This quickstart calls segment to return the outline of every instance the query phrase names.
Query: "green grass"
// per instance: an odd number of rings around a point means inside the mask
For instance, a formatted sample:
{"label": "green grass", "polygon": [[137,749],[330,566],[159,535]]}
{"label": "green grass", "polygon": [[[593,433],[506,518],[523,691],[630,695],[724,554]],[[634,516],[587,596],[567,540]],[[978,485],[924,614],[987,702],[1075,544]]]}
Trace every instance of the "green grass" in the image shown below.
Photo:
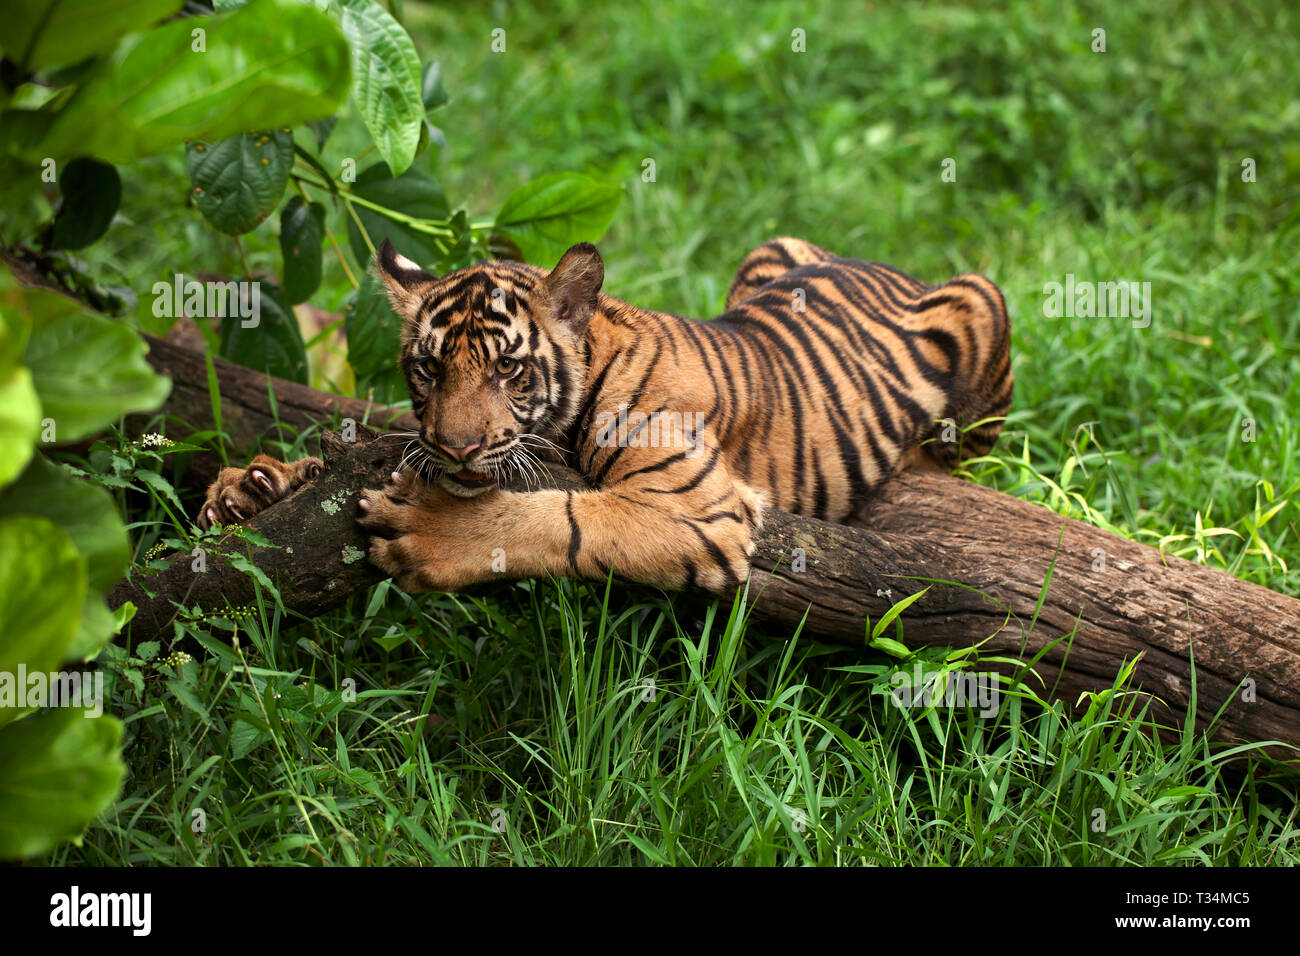
{"label": "green grass", "polygon": [[[449,194],[485,215],[530,176],[572,168],[626,184],[625,202],[604,242],[608,291],[641,306],[715,315],[742,255],[772,234],[798,234],[842,253],[889,262],[932,282],[972,269],[1003,287],[1013,318],[1016,404],[1000,446],[976,479],[1292,595],[1300,595],[1300,214],[1300,104],[1292,82],[1300,14],[1283,2],[1231,8],[1147,0],[1122,5],[846,6],[839,10],[782,2],[756,8],[667,0],[638,11],[568,1],[531,11],[503,5],[404,6],[421,52],[441,58],[452,102],[438,117],[448,138],[435,167]],[[1037,700],[1034,683],[1008,688],[993,720],[965,709],[899,710],[885,699],[893,659],[821,647],[808,635],[764,632],[735,613],[633,588],[539,581],[457,596],[356,595],[347,607],[309,622],[281,620],[271,599],[240,627],[238,655],[225,650],[229,630],[207,625],[209,656],[171,669],[122,657],[106,665],[127,727],[128,782],[122,798],[81,844],[49,859],[77,863],[897,864],[1295,864],[1300,858],[1293,776],[1247,754],[1222,753],[1181,725],[1160,739],[1125,681],[1075,708]],[[184,192],[175,157],[154,162],[155,182],[129,185],[124,215],[154,215],[164,241],[121,241],[114,255],[140,274],[170,274],[178,260],[233,270],[240,252],[167,197]],[[1152,282],[1153,322],[1045,317],[1043,285],[1066,277]],[[243,250],[254,269],[276,264],[275,237],[258,233]],[[169,532],[155,509],[140,516],[138,555]],[[331,308],[348,290],[336,264],[318,303]],[[345,121],[326,153],[337,161],[358,138]],[[1107,53],[1090,52],[1092,29],[1107,29]],[[493,28],[507,29],[507,53],[490,52]],[[1257,161],[1258,182],[1241,182],[1241,158]],[[807,31],[807,53],[790,52],[793,28]],[[944,158],[957,160],[957,183],[939,180]],[[656,160],[656,182],[642,181],[643,159]],[[192,832],[193,810],[205,811],[206,832]]]}
{"label": "green grass", "polygon": [[[368,614],[357,606],[288,632],[266,607],[245,624],[237,651],[210,642],[211,660],[172,667],[131,664],[146,673],[142,694],[117,681],[128,702],[128,750],[134,770],[129,791],[80,848],[55,854],[54,862],[235,865],[248,863],[421,864],[1041,864],[1294,863],[1297,813],[1285,782],[1229,767],[1192,733],[1175,731],[1176,744],[1160,747],[1120,681],[1070,717],[1024,692],[1007,694],[994,720],[952,708],[904,710],[882,702],[892,664],[872,666],[803,638],[784,643],[746,641],[743,616],[725,606],[684,621],[664,599],[616,600],[598,585],[525,583],[488,601],[448,596],[415,601],[392,591]],[[356,702],[343,700],[349,678],[355,681]]]}

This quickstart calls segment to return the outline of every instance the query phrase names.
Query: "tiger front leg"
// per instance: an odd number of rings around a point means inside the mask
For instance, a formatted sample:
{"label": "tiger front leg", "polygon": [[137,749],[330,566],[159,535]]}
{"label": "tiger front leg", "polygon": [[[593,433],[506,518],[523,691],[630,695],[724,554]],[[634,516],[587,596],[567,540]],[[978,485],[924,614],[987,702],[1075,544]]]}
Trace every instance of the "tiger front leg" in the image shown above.
{"label": "tiger front leg", "polygon": [[554,577],[604,578],[611,572],[623,579],[669,589],[695,587],[721,594],[746,580],[762,513],[761,496],[740,482],[708,482],[704,494],[667,497],[666,489],[641,486],[583,492],[544,491],[525,493],[497,491],[470,499],[456,498],[407,474],[385,489],[362,492],[360,524],[372,534],[370,560],[409,592],[450,591],[495,578]]}
{"label": "tiger front leg", "polygon": [[469,499],[458,498],[406,471],[392,474],[392,482],[381,489],[365,489],[359,497],[359,524],[372,536],[368,558],[407,592],[451,591],[495,577],[506,577],[507,546],[518,523],[518,510],[510,493],[492,492]]}

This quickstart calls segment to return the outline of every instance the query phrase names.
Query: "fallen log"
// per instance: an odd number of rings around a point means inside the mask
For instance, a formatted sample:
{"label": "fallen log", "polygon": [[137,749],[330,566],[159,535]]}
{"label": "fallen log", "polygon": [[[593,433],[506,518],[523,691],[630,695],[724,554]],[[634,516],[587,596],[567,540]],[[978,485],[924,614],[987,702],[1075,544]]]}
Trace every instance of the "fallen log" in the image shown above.
{"label": "fallen log", "polygon": [[[1203,567],[999,492],[944,475],[910,470],[895,477],[867,504],[855,528],[771,511],[760,536],[749,587],[755,618],[790,631],[807,615],[806,631],[833,642],[862,647],[866,617],[876,620],[901,599],[929,585],[930,591],[900,614],[907,645],[967,647],[982,642],[982,652],[1028,661],[1042,653],[1036,668],[1042,693],[1074,705],[1081,693],[1109,688],[1123,662],[1141,656],[1132,686],[1154,696],[1154,718],[1177,726],[1191,703],[1194,655],[1196,724],[1204,729],[1222,709],[1213,734],[1228,742],[1277,741],[1300,748],[1300,601],[1212,569]],[[369,437],[363,429],[351,444],[327,433],[321,442],[326,471],[319,480],[248,522],[281,548],[256,548],[229,537],[221,548],[244,552],[277,583],[287,610],[307,617],[320,613],[381,578],[363,557],[368,542],[355,523],[357,491],[377,484],[398,463],[404,442]],[[253,578],[218,558],[196,575],[189,555],[177,555],[167,569],[145,580],[125,582],[111,595],[111,604],[132,600],[140,609],[131,627],[139,638],[167,636],[178,605],[216,609],[249,601]],[[267,377],[217,360],[224,424],[238,445],[272,423]],[[203,357],[193,351],[152,339],[151,363],[175,376],[175,391],[167,409],[199,428],[212,427]],[[300,428],[337,414],[381,424],[401,418],[394,411],[271,379],[280,422]],[[547,480],[557,487],[581,482],[574,473],[552,466]],[[1273,747],[1273,755],[1293,760],[1295,750]]]}
{"label": "fallen log", "polygon": [[[324,423],[347,418],[380,430],[412,430],[417,424],[409,412],[355,398],[323,392],[298,383],[266,376],[213,356],[221,401],[220,430],[226,434],[226,446],[232,462],[249,457],[258,440],[269,439],[291,443],[299,432],[317,429]],[[148,359],[156,371],[171,376],[174,387],[161,412],[197,431],[218,429],[209,394],[205,352],[187,344],[184,336],[164,339],[144,333],[149,348]],[[215,456],[198,456],[188,463],[187,485],[205,489],[223,465]],[[127,427],[142,428],[147,416],[130,416]],[[312,454],[319,452],[319,437],[310,436],[309,447]],[[274,409],[268,394],[268,382],[275,396]],[[191,339],[203,342],[196,331]]]}

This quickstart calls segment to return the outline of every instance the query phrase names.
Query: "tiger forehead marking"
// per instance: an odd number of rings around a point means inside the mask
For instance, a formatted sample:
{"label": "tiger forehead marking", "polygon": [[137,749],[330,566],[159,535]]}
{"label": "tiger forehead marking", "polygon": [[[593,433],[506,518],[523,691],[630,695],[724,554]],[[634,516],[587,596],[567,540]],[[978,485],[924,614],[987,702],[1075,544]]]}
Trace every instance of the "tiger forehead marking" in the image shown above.
{"label": "tiger forehead marking", "polygon": [[[435,279],[383,244],[376,262],[392,303],[404,322],[400,362],[421,427],[417,451],[407,459],[415,473],[465,501],[450,509],[378,498],[368,526],[416,528],[407,535],[377,537],[371,557],[409,590],[448,589],[488,577],[492,548],[510,546],[513,574],[603,577],[612,570],[625,578],[671,588],[694,586],[720,592],[746,579],[756,533],[767,505],[832,521],[852,521],[875,489],[903,466],[947,468],[992,449],[1011,403],[1010,330],[1004,301],[996,286],[981,276],[963,275],[935,287],[882,264],[840,257],[800,239],[769,241],[746,257],[732,285],[724,314],[708,323],[636,308],[602,294],[603,262],[589,243],[570,248],[552,270],[494,261]],[[563,458],[586,478],[591,491],[488,492],[510,475],[536,477],[536,456],[551,452]]]}
{"label": "tiger forehead marking", "polygon": [[489,265],[473,267],[450,275],[432,285],[416,313],[414,322],[405,323],[407,338],[427,343],[439,341],[453,331],[463,339],[489,334],[520,325],[520,318],[528,315],[530,294],[533,290],[526,276],[510,275]]}

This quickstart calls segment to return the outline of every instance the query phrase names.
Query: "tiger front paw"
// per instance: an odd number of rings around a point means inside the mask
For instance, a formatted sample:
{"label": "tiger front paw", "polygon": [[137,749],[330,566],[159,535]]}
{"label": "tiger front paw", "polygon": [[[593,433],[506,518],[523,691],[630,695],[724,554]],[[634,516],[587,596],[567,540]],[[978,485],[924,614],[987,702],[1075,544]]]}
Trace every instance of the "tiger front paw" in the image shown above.
{"label": "tiger front paw", "polygon": [[208,489],[206,499],[197,518],[198,526],[205,530],[215,525],[244,521],[287,496],[318,476],[323,471],[323,464],[319,458],[309,457],[286,463],[260,453],[252,459],[247,468],[224,468]]}
{"label": "tiger front paw", "polygon": [[475,522],[484,515],[485,500],[493,499],[493,493],[471,499],[458,499],[434,486],[427,485],[409,472],[392,475],[393,482],[382,489],[366,489],[360,494],[358,523],[372,536],[368,557],[374,565],[387,574],[406,592],[453,591],[490,577],[491,557],[481,554],[480,529]]}

